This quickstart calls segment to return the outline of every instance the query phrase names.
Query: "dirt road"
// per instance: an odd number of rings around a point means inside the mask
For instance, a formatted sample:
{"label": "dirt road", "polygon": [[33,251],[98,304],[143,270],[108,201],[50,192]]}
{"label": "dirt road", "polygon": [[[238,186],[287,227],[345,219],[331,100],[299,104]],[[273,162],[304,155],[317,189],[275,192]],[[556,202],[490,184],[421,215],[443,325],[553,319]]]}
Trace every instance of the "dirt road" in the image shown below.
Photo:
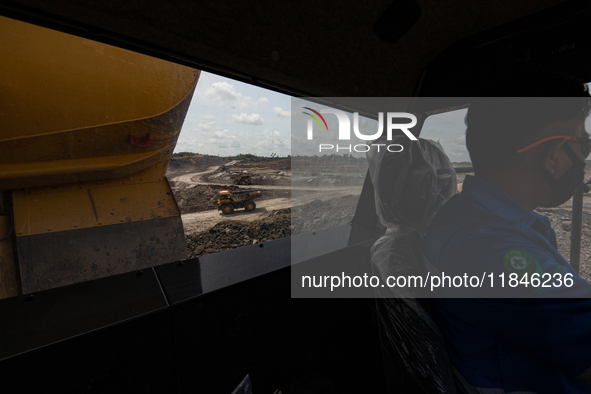
{"label": "dirt road", "polygon": [[[341,192],[348,192],[344,194],[359,194],[362,186],[335,186],[331,187],[305,186],[295,186],[287,185],[289,186],[273,185],[251,185],[247,186],[239,186],[245,190],[290,190],[309,191],[314,192],[318,191],[335,192],[335,195],[341,195]],[[202,179],[202,176],[216,171],[220,166],[212,166],[205,171],[197,173],[187,174],[173,178],[172,181],[177,181],[186,183],[190,186],[205,185],[224,185],[227,183],[221,182],[207,182]]]}
{"label": "dirt road", "polygon": [[247,212],[244,210],[236,210],[232,215],[225,215],[217,210],[213,210],[184,214],[181,217],[183,224],[186,233],[194,233],[204,231],[212,227],[219,222],[223,220],[253,221],[261,218],[266,212],[290,207],[290,198],[278,198],[267,200],[257,201],[257,209],[253,212]]}
{"label": "dirt road", "polygon": [[[196,173],[192,173],[178,176],[171,180],[177,182],[183,182],[189,184],[190,186],[203,184],[207,185],[209,183],[203,183],[200,179],[203,175],[214,172],[219,169],[219,166],[211,166],[205,171]],[[193,178],[198,179],[198,181],[193,181]]]}
{"label": "dirt road", "polygon": [[[266,200],[256,200],[257,208],[254,212],[246,212],[243,210],[238,210],[230,215],[225,215],[217,210],[211,210],[184,214],[181,216],[186,234],[204,231],[212,227],[219,222],[223,220],[253,221],[261,218],[262,215],[270,211],[300,206],[311,202],[318,199],[323,200],[328,200],[347,195],[360,195],[362,186],[339,186],[329,187],[309,186],[311,187],[301,186],[294,187],[288,186],[260,185],[239,188],[246,190],[292,190],[292,198],[278,198]],[[206,171],[182,175],[171,179],[175,182],[183,182],[189,185],[189,187],[200,185],[224,185],[224,183],[206,182],[202,180],[202,176],[212,173],[218,170],[220,166],[211,166]],[[235,163],[232,162],[225,165],[227,167]]]}

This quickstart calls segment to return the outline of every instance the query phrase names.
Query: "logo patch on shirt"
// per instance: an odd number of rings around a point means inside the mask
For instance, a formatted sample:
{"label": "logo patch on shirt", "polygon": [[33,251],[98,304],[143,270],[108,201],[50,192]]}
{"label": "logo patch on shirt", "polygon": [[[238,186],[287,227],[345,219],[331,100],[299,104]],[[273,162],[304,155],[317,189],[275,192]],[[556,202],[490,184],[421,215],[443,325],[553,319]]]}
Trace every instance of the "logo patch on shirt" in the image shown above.
{"label": "logo patch on shirt", "polygon": [[504,255],[503,262],[506,271],[512,273],[516,273],[520,275],[537,273],[542,274],[543,272],[541,268],[537,262],[530,256],[526,253],[522,251],[516,250],[511,250]]}

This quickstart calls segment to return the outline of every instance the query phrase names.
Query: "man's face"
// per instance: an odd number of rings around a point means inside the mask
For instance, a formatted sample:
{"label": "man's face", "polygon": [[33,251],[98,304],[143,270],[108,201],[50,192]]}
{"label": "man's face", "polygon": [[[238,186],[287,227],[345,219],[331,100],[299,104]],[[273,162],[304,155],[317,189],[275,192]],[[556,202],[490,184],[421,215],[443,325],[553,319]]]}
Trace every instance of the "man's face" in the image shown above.
{"label": "man's face", "polygon": [[[585,124],[584,120],[582,120],[575,123],[574,136],[580,138],[588,140],[590,139],[589,133],[585,129]],[[582,152],[583,145],[581,143],[577,143],[569,141],[571,147],[577,154],[582,161],[585,161],[587,158]]]}
{"label": "man's face", "polygon": [[[582,151],[582,144],[578,142],[566,140],[562,140],[555,144],[555,150],[554,165],[551,174],[555,179],[559,179],[574,165],[573,161],[565,151],[562,144],[567,144],[575,153],[581,162],[585,162],[586,158]],[[564,135],[573,136],[578,138],[589,139],[589,134],[586,132],[584,120],[571,120],[569,121],[561,121],[547,127],[545,131],[547,136],[554,135]]]}

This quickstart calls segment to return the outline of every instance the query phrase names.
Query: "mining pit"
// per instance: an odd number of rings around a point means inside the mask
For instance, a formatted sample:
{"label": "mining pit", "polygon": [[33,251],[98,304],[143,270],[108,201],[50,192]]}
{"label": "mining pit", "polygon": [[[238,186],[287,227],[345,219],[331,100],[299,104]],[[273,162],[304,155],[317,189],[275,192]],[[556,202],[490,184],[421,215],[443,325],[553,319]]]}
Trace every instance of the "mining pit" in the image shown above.
{"label": "mining pit", "polygon": [[[190,258],[213,253],[349,223],[353,217],[368,167],[364,160],[353,160],[335,165],[308,163],[298,163],[296,173],[292,174],[291,160],[283,158],[253,161],[247,160],[233,160],[212,156],[172,158],[167,172],[167,176],[180,209]],[[569,261],[572,218],[571,211],[572,199],[558,208],[538,208],[537,212],[549,218],[556,233],[560,253]],[[257,207],[252,213],[239,208],[233,214],[225,215],[218,211],[217,200],[219,190],[241,191],[260,190],[263,196],[255,200]],[[591,193],[584,194],[580,276],[589,281],[591,277]],[[252,179],[252,185],[233,185],[235,174],[249,174]],[[464,174],[458,174],[458,183],[463,182]]]}

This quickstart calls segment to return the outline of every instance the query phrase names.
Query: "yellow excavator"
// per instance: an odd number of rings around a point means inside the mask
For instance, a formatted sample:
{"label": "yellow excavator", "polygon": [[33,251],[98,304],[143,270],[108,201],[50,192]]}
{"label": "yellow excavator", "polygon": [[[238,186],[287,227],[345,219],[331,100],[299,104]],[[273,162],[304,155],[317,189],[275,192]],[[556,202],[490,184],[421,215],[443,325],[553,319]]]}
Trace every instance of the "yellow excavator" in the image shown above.
{"label": "yellow excavator", "polygon": [[0,53],[11,53],[0,60],[0,74],[11,77],[2,81],[3,99],[0,123],[0,299],[108,276],[186,258],[186,247],[179,209],[164,175],[200,74],[199,70],[0,16]]}

